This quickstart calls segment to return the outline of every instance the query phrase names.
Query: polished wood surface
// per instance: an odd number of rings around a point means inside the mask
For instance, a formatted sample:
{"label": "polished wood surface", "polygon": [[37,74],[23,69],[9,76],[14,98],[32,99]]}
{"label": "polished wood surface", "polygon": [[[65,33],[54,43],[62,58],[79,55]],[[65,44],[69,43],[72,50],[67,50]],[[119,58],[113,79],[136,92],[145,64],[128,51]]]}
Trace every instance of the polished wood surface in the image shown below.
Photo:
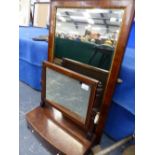
{"label": "polished wood surface", "polygon": [[62,62],[62,66],[66,68],[70,69],[76,72],[87,76],[95,79],[102,82],[105,86],[106,84],[106,82],[108,77],[109,71],[98,68],[82,63],[71,59],[65,58],[63,58]]}
{"label": "polished wood surface", "polygon": [[[93,123],[92,118],[93,117],[94,119],[93,111],[94,110],[92,110],[95,105],[96,101],[95,103],[96,92],[99,81],[90,77],[83,75],[73,71],[57,65],[56,64],[45,61],[44,60],[43,67],[43,72],[41,72],[45,75],[42,75],[42,89],[43,87],[42,94],[42,103],[46,103],[61,111],[62,113],[76,124],[80,126],[79,127],[86,131],[88,131],[91,124]],[[51,101],[46,98],[46,84],[47,86],[46,79],[46,68],[48,68],[63,74],[74,79],[76,79],[81,82],[84,83],[89,84],[87,85],[91,86],[91,90],[89,100],[88,106],[87,113],[85,121],[84,121],[79,117],[75,114],[66,108],[62,107],[59,103],[55,103],[54,101]]]}
{"label": "polished wood surface", "polygon": [[[78,1],[69,0],[71,1],[61,0],[59,1],[52,1],[51,4],[50,30],[49,34],[48,57],[48,61],[54,62],[54,51],[55,25],[56,21],[55,16],[57,7],[77,8],[95,8],[120,9],[124,9],[125,12],[123,17],[122,24],[120,32],[118,41],[117,43],[113,60],[107,79],[105,90],[102,94],[103,98],[99,109],[100,115],[98,123],[95,127],[93,126],[89,126],[91,131],[93,134],[90,141],[86,138],[86,134],[85,131],[80,129],[75,122],[71,121],[68,125],[68,121],[65,119],[55,119],[55,114],[48,110],[51,108],[46,108],[45,97],[46,83],[45,79],[46,79],[45,69],[46,65],[44,64],[43,74],[43,78],[42,83],[43,85],[41,106],[44,108],[39,107],[27,114],[27,120],[30,125],[35,129],[40,136],[53,146],[60,150],[64,153],[70,155],[80,155],[85,154],[89,149],[93,143],[93,139],[98,144],[100,140],[106,120],[111,101],[118,75],[121,64],[126,46],[131,26],[134,15],[134,0],[104,0]],[[87,119],[88,123],[92,122],[93,115],[96,110],[93,106],[89,107],[88,112],[90,116],[88,120]],[[80,73],[76,73],[79,78]],[[75,128],[71,126],[77,126]],[[50,67],[50,62],[49,65]]]}
{"label": "polished wood surface", "polygon": [[81,155],[85,154],[92,144],[92,142],[85,138],[85,133],[72,123],[59,112],[55,109],[53,108],[43,107],[45,108],[39,107],[37,107],[26,115],[26,118],[28,123],[34,130],[40,136],[48,143],[50,144],[62,153],[68,155]]}
{"label": "polished wood surface", "polygon": [[49,36],[48,57],[48,61],[54,62],[54,45],[55,37],[56,21],[55,16],[56,18],[56,9],[59,8],[96,8],[117,9],[124,9],[124,13],[122,21],[121,29],[119,35],[118,41],[115,48],[113,60],[106,85],[105,91],[103,92],[102,105],[100,109],[100,116],[98,124],[96,127],[95,133],[97,137],[96,142],[97,143],[100,141],[102,133],[106,120],[109,109],[111,102],[112,97],[115,87],[115,85],[117,81],[119,71],[122,61],[125,49],[127,43],[130,30],[133,18],[134,18],[135,6],[135,1],[133,0],[103,0],[79,1],[68,1],[64,0],[66,1],[53,1],[51,4],[51,16],[50,29]]}
{"label": "polished wood surface", "polygon": [[[53,100],[52,102],[52,106],[57,109],[61,111],[61,113],[62,111],[64,115],[70,115],[70,116],[79,120],[79,122],[82,122],[82,127],[84,123],[85,125],[85,119],[81,117],[80,116],[69,109],[66,108],[68,107],[65,107],[59,104],[54,102]],[[47,99],[45,99],[45,102],[49,104],[50,105],[51,105],[51,101]],[[75,121],[75,119],[70,119],[73,121]],[[78,124],[81,126],[81,123]]]}
{"label": "polished wood surface", "polygon": [[53,70],[61,73],[69,77],[76,79],[85,83],[89,85],[94,85],[98,84],[98,80],[95,79],[81,74],[77,72],[69,70],[69,69],[59,66],[53,63],[47,62],[49,61],[45,61],[42,63],[46,65],[42,65],[45,66]]}
{"label": "polished wood surface", "polygon": [[[135,8],[134,3],[135,5],[135,1],[133,0],[127,0],[123,1],[123,0],[116,3],[119,3],[119,7],[121,7],[125,9],[125,13],[123,18],[122,25],[120,33],[118,43],[117,41],[117,46],[115,50],[115,54],[113,60],[112,67],[111,65],[110,73],[108,78],[107,85],[105,91],[103,95],[102,104],[101,108],[99,121],[95,132],[97,138],[96,139],[96,143],[99,143],[100,139],[101,140],[103,129],[105,125],[111,103],[112,97],[115,89],[115,85],[116,85],[119,72],[123,58],[125,50],[129,35],[131,27],[132,22],[134,18]],[[111,4],[115,5],[116,1],[114,2],[109,2],[111,3],[108,5],[112,5]]]}
{"label": "polished wood surface", "polygon": [[96,94],[93,109],[91,109],[92,113],[92,116],[90,122],[93,122],[91,123],[90,124],[88,133],[88,137],[91,137],[93,132],[94,132],[95,127],[94,120],[97,113],[98,112],[100,111],[102,97],[106,84],[107,79],[108,77],[109,71],[100,69],[83,63],[73,60],[67,58],[63,58],[61,65],[66,68],[70,69],[76,72],[87,76],[98,80],[101,81],[98,84],[96,92]]}

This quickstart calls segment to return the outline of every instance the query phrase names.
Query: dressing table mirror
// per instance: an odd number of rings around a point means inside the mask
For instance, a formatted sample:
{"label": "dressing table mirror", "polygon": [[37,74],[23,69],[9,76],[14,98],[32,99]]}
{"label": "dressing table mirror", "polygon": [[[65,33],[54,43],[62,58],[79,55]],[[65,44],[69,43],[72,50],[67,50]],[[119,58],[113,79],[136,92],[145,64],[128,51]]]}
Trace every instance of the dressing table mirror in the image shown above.
{"label": "dressing table mirror", "polygon": [[91,120],[90,121],[91,114],[90,109],[94,106],[96,90],[98,85],[98,81],[89,77],[82,75],[54,64],[52,64],[48,62],[44,62],[43,66],[44,66],[43,70],[44,74],[42,80],[46,82],[43,85],[43,91],[45,91],[43,98],[43,102],[47,103],[52,106],[59,110],[67,117],[73,121],[82,128],[87,131],[89,129]]}
{"label": "dressing table mirror", "polygon": [[123,57],[134,14],[134,0],[98,0],[75,1],[69,0],[67,1],[57,0],[51,2],[50,27],[48,43],[48,62],[43,62],[42,81],[42,87],[41,102],[40,106],[28,113],[27,116],[28,125],[32,127],[46,142],[53,146],[63,154],[72,155],[80,155],[87,154],[92,146],[100,141],[102,133],[108,112],[115,86],[118,76],[119,70]]}

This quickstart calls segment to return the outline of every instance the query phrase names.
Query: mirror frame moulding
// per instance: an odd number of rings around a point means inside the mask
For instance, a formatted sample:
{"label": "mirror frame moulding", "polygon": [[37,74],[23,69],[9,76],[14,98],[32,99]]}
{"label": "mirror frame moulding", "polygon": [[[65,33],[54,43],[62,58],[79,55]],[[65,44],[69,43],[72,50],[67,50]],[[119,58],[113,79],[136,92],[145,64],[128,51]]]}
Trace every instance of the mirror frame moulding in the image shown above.
{"label": "mirror frame moulding", "polygon": [[[48,61],[44,61],[43,64],[42,81],[42,94],[41,92],[42,98],[42,102],[49,105],[54,107],[54,108],[58,110],[65,116],[72,121],[82,129],[87,132],[88,132],[90,126],[92,126],[92,113],[88,111],[90,111],[93,108],[95,103],[96,91],[99,81],[89,77],[83,75],[65,68],[57,65],[53,63],[49,63]],[[86,83],[86,84],[91,86],[91,89],[88,102],[88,106],[86,114],[85,120],[82,120],[80,116],[81,115],[76,114],[75,112],[68,109],[60,105],[60,104],[50,100],[46,98],[46,69],[48,68],[66,76],[73,79],[78,80],[81,82]],[[63,84],[63,81],[62,82]]]}
{"label": "mirror frame moulding", "polygon": [[100,115],[98,123],[94,132],[96,136],[96,144],[100,141],[102,133],[110,106],[111,104],[112,97],[115,87],[117,80],[118,75],[123,58],[130,31],[131,25],[134,18],[135,12],[135,0],[95,0],[97,1],[89,0],[84,1],[76,0],[78,1],[68,0],[56,0],[52,1],[51,0],[50,13],[50,29],[49,34],[48,55],[48,61],[50,62],[54,62],[54,41],[55,37],[56,19],[56,12],[57,8],[91,8],[120,9],[124,9],[124,13],[122,21],[121,30],[120,28],[119,36],[114,53],[113,59],[109,73],[109,74],[102,100],[100,111]]}

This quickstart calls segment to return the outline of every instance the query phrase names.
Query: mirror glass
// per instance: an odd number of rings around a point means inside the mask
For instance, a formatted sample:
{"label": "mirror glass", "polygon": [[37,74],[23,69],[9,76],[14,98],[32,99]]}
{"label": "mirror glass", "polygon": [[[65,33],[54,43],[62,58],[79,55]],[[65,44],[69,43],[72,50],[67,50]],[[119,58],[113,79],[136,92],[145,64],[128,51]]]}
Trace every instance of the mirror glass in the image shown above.
{"label": "mirror glass", "polygon": [[85,122],[86,117],[87,113],[87,109],[88,107],[91,90],[91,86],[88,85],[70,77],[53,70],[46,68],[46,99],[52,102],[61,108],[65,109],[70,112],[71,112],[73,117],[80,119],[80,121]]}
{"label": "mirror glass", "polygon": [[55,63],[58,59],[61,61],[63,57],[75,60],[84,63],[100,68],[105,70],[109,70],[111,66],[113,56],[118,39],[122,21],[124,10],[122,9],[99,9],[87,8],[89,9],[83,8],[57,8],[56,17],[55,43],[54,51]]}

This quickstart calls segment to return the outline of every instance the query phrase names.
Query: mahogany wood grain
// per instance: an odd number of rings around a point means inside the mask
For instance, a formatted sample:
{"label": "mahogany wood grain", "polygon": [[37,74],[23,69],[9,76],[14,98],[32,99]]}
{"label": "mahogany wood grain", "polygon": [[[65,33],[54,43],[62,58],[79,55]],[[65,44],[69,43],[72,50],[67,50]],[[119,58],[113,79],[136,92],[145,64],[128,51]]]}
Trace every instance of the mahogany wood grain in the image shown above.
{"label": "mahogany wood grain", "polygon": [[42,88],[41,95],[41,101],[40,106],[44,107],[43,106],[45,105],[46,91],[46,68],[45,63],[43,63],[42,70],[42,75],[41,84]]}
{"label": "mahogany wood grain", "polygon": [[94,120],[97,113],[98,112],[100,111],[102,97],[106,84],[109,72],[109,71],[97,68],[80,62],[66,58],[63,58],[61,65],[66,68],[70,69],[76,72],[87,76],[98,80],[100,81],[97,88],[96,93],[93,109],[91,109],[92,113],[92,116],[90,120],[88,120],[92,123],[90,123],[88,128],[89,128],[88,134],[88,138],[91,138],[92,134],[94,131],[96,125],[94,124]]}
{"label": "mahogany wood grain", "polygon": [[[98,101],[98,103],[99,104],[99,100],[101,99],[98,99],[102,96],[101,93],[103,94],[106,86],[107,80],[109,73],[109,71],[94,67],[77,61],[66,58],[63,58],[62,62],[62,66],[66,68],[70,69],[76,72],[87,76],[95,79],[99,81],[100,81],[100,85],[99,83],[98,86],[96,96],[98,98],[96,103],[96,105]],[[98,107],[100,106],[98,105]]]}
{"label": "mahogany wood grain", "polygon": [[47,62],[49,61],[44,61],[43,64],[44,64],[43,66],[47,67],[53,70],[61,73],[71,78],[73,78],[83,82],[89,85],[94,85],[98,84],[98,80],[95,79],[81,74],[74,71],[72,71],[68,69],[57,65],[53,63]]}
{"label": "mahogany wood grain", "polygon": [[85,154],[92,144],[92,142],[86,139],[82,130],[81,130],[67,119],[63,117],[63,114],[60,118],[54,110],[54,108],[50,109],[46,107],[42,108],[43,107],[38,107],[31,111],[32,112],[27,113],[26,118],[28,123],[34,130],[40,136],[48,143],[58,150],[63,154],[70,155],[81,155]]}
{"label": "mahogany wood grain", "polygon": [[[90,124],[94,122],[90,121],[91,120],[92,120],[93,111],[92,110],[94,106],[95,102],[96,92],[99,81],[81,74],[78,73],[65,68],[49,62],[45,61],[43,62],[43,66],[42,85],[43,83],[42,88],[43,88],[42,93],[42,104],[43,106],[45,102],[46,103],[56,108],[62,112],[65,116],[72,120],[75,124],[79,125],[83,130],[88,131],[89,129]],[[81,82],[84,83],[85,83],[92,87],[91,88],[89,100],[87,111],[87,114],[85,120],[84,122],[80,117],[76,117],[77,115],[66,108],[64,108],[58,103],[53,102],[55,101],[50,101],[50,100],[46,98],[46,84],[47,86],[46,79],[46,68],[48,68],[63,74],[69,77],[76,79]]]}
{"label": "mahogany wood grain", "polygon": [[95,67],[88,65],[84,63],[79,62],[71,59],[65,58],[63,58],[62,62],[62,66],[66,68],[70,69],[76,72],[87,76],[95,79],[102,82],[103,84],[107,84],[106,83],[108,77],[109,71],[105,70]]}
{"label": "mahogany wood grain", "polygon": [[119,5],[123,7],[125,11],[122,23],[121,30],[119,35],[119,39],[117,43],[117,46],[115,50],[115,54],[113,60],[113,62],[111,66],[110,72],[107,83],[105,91],[103,95],[102,103],[101,108],[99,121],[95,132],[97,138],[96,139],[96,144],[97,142],[98,144],[101,139],[102,134],[108,114],[111,103],[112,97],[115,89],[115,85],[116,85],[119,72],[123,58],[125,50],[129,35],[131,27],[132,22],[134,18],[135,9],[134,2],[136,1],[132,0],[128,0],[124,1],[119,1]]}
{"label": "mahogany wood grain", "polygon": [[[95,126],[92,124],[93,118],[95,115],[97,105],[96,97],[93,104],[89,104],[88,111],[89,115],[87,116],[86,125],[88,130],[82,130],[74,120],[74,122],[70,119],[64,115],[57,115],[57,114],[52,106],[47,106],[46,99],[46,67],[50,67],[50,63],[44,63],[43,66],[42,84],[41,105],[40,107],[36,108],[27,114],[26,116],[28,124],[34,129],[39,136],[43,139],[51,146],[52,146],[58,150],[63,154],[72,155],[82,155],[87,154],[89,149],[95,143],[93,142],[99,143],[105,123],[115,86],[120,67],[123,57],[129,34],[132,21],[134,17],[134,0],[102,0],[76,1],[70,0],[71,1],[59,0],[51,2],[50,25],[49,37],[48,56],[48,61],[54,62],[54,47],[55,27],[56,21],[55,23],[56,7],[77,8],[95,8],[120,9],[124,9],[125,12],[123,17],[121,29],[116,47],[114,54],[112,65],[109,72],[105,88],[105,91],[103,91],[103,95],[101,107],[97,110],[100,110],[100,116],[98,124]],[[59,69],[55,65],[56,70],[63,73],[69,72],[68,76],[82,80],[92,85],[96,80],[92,78],[87,79],[88,77],[83,75],[81,76],[80,72],[76,73],[74,72],[73,74],[66,69]],[[91,140],[86,139],[87,131],[92,133]],[[93,96],[97,92],[94,88]],[[96,83],[94,87],[96,88]]]}
{"label": "mahogany wood grain", "polygon": [[121,29],[119,35],[118,42],[117,42],[111,67],[109,73],[108,79],[106,85],[105,91],[103,92],[102,105],[100,111],[100,115],[99,122],[96,128],[95,132],[97,139],[96,137],[96,142],[98,143],[101,137],[102,133],[104,127],[108,112],[110,106],[113,93],[115,88],[115,84],[116,84],[119,71],[122,61],[127,42],[133,18],[134,18],[135,6],[134,6],[135,1],[133,0],[93,0],[87,1],[89,0],[83,1],[69,1],[63,0],[65,1],[59,0],[61,1],[52,1],[51,6],[51,13],[49,38],[48,55],[48,61],[53,62],[54,62],[54,43],[56,23],[56,9],[59,8],[95,8],[116,9],[124,9],[124,13],[122,21]]}

